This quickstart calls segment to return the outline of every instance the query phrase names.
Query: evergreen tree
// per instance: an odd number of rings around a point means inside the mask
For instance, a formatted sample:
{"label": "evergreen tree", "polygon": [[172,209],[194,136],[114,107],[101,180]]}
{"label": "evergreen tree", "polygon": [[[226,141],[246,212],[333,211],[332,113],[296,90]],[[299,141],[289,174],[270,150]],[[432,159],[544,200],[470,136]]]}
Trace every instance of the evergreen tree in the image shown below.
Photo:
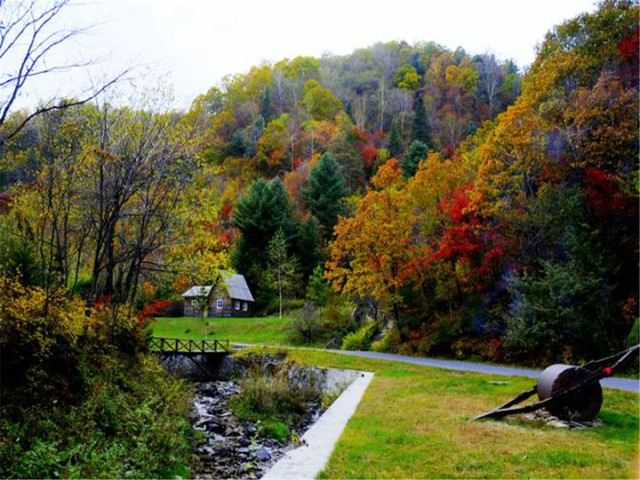
{"label": "evergreen tree", "polygon": [[271,120],[273,116],[273,109],[271,101],[270,92],[270,88],[265,88],[263,94],[262,98],[261,111],[261,115],[266,123]]}
{"label": "evergreen tree", "polygon": [[267,306],[274,292],[260,284],[260,280],[267,265],[267,251],[268,243],[278,230],[282,230],[290,244],[296,244],[299,229],[298,224],[292,215],[292,208],[289,202],[285,188],[280,179],[276,178],[270,182],[260,179],[254,182],[248,192],[239,199],[236,209],[234,220],[234,226],[240,230],[241,236],[235,247],[232,258],[233,267],[246,278],[249,285],[256,293],[256,302],[259,308]]}
{"label": "evergreen tree", "polygon": [[402,145],[399,133],[396,122],[393,122],[390,131],[388,143],[387,147],[389,154],[390,158],[399,158],[402,152]]}
{"label": "evergreen tree", "polygon": [[244,137],[242,130],[237,130],[233,133],[231,141],[228,147],[227,152],[228,156],[239,157],[243,157],[246,152],[246,147]]}
{"label": "evergreen tree", "polygon": [[318,220],[324,229],[324,237],[329,238],[337,221],[337,217],[342,208],[341,200],[349,193],[344,184],[344,180],[338,168],[337,164],[329,153],[325,153],[310,174],[306,185],[303,190],[303,196],[309,207],[309,209]]}
{"label": "evergreen tree", "polygon": [[302,270],[303,280],[307,280],[312,272],[313,266],[317,264],[320,260],[320,241],[318,229],[319,228],[318,221],[315,217],[311,216],[301,225],[298,241],[298,250],[302,265]]}
{"label": "evergreen tree", "polygon": [[321,265],[317,265],[314,269],[312,274],[309,279],[306,294],[306,300],[312,302],[317,306],[325,306],[331,293],[331,288],[327,281],[324,278],[323,273],[323,269]]}
{"label": "evergreen tree", "polygon": [[432,144],[431,131],[422,95],[418,95],[415,105],[415,115],[412,122],[411,133],[412,142],[418,140],[430,147]]}
{"label": "evergreen tree", "polygon": [[339,132],[329,143],[328,147],[328,151],[341,168],[342,173],[349,188],[353,190],[364,183],[364,171],[360,153],[356,146],[356,138],[353,132],[353,124],[346,114],[342,112],[336,116],[336,122]]}
{"label": "evergreen tree", "polygon": [[402,166],[406,176],[413,176],[417,172],[419,161],[427,159],[428,147],[424,142],[418,140],[414,140],[407,150]]}

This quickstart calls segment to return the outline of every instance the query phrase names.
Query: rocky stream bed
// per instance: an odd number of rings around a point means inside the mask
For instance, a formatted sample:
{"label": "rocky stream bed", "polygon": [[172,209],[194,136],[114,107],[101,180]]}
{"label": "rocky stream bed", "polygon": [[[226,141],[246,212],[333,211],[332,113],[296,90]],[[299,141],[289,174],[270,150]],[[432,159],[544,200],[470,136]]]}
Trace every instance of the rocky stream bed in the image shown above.
{"label": "rocky stream bed", "polygon": [[[252,479],[259,478],[267,472],[276,461],[295,446],[290,443],[286,445],[274,439],[258,437],[258,426],[250,422],[242,422],[234,416],[229,406],[229,399],[239,392],[239,385],[233,381],[212,381],[196,383],[193,415],[194,429],[201,431],[204,437],[197,445],[192,474],[195,478],[208,479],[226,478],[231,479]],[[321,403],[308,404],[308,412],[294,429],[299,437],[318,419],[322,412]]]}

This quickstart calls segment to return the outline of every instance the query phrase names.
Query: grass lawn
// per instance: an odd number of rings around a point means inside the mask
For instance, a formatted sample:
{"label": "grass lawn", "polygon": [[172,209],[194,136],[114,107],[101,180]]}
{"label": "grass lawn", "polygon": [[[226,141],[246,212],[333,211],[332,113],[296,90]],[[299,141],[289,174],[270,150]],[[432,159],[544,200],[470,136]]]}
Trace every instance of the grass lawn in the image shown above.
{"label": "grass lawn", "polygon": [[[281,320],[276,317],[232,318],[219,318],[213,317],[207,318],[207,337],[223,340],[228,340],[232,343],[250,343],[280,345],[288,344],[287,332],[291,319],[284,316]],[[181,318],[156,318],[152,324],[153,335],[162,337],[185,338],[204,338],[204,326],[200,318],[188,317]]]}
{"label": "grass lawn", "polygon": [[469,418],[493,408],[531,386],[533,380],[520,377],[502,377],[438,369],[385,361],[351,357],[328,352],[294,349],[289,352],[290,357],[300,363],[331,367],[373,371],[376,375],[341,437],[321,478],[638,478],[638,454],[639,418],[637,394],[605,389],[603,408],[600,415],[606,426],[580,430],[568,430],[527,423],[514,419],[473,422]]}

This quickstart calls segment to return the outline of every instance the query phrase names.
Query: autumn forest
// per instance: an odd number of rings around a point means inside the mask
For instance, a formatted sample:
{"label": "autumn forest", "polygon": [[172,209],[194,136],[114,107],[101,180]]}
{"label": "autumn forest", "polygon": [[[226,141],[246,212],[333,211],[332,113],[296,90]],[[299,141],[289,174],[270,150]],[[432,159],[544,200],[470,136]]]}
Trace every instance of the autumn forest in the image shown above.
{"label": "autumn forest", "polygon": [[[301,343],[319,338],[336,348],[369,349],[409,355],[467,358],[540,366],[552,362],[573,363],[612,353],[638,342],[638,68],[638,3],[626,0],[605,0],[597,8],[553,28],[538,47],[535,63],[526,67],[490,54],[470,54],[462,47],[452,50],[435,43],[381,42],[344,56],[300,57],[254,66],[247,72],[225,77],[222,83],[197,97],[187,111],[164,110],[162,89],[141,89],[135,101],[124,107],[100,94],[83,103],[71,98],[37,113],[0,102],[0,318],[2,329],[3,398],[27,398],[44,377],[57,378],[44,389],[70,402],[85,387],[96,350],[112,351],[121,358],[145,350],[154,316],[181,317],[182,293],[193,285],[218,284],[224,271],[243,273],[256,299],[256,316],[294,312],[293,336]],[[153,472],[163,471],[161,454]],[[0,456],[12,458],[6,444]]]}

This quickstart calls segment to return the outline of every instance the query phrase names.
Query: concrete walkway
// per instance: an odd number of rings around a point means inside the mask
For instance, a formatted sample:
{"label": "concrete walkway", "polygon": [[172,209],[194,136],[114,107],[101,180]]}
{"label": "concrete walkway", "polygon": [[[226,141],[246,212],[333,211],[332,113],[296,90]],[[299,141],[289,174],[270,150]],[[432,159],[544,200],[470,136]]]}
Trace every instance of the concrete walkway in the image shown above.
{"label": "concrete walkway", "polygon": [[301,480],[312,480],[322,471],[327,463],[335,445],[343,431],[349,419],[353,414],[373,376],[371,372],[363,372],[352,382],[319,419],[301,438],[306,444],[288,452],[261,478],[265,480],[278,480],[282,479]]}
{"label": "concrete walkway", "polygon": [[[454,370],[508,376],[523,376],[537,379],[542,371],[539,370],[511,367],[496,366],[488,364],[458,361],[406,356],[386,353],[363,351],[354,351],[330,350],[333,352],[346,355],[375,359],[401,362],[432,367]],[[640,393],[640,380],[619,378],[608,378],[600,380],[601,386],[631,392]]]}

